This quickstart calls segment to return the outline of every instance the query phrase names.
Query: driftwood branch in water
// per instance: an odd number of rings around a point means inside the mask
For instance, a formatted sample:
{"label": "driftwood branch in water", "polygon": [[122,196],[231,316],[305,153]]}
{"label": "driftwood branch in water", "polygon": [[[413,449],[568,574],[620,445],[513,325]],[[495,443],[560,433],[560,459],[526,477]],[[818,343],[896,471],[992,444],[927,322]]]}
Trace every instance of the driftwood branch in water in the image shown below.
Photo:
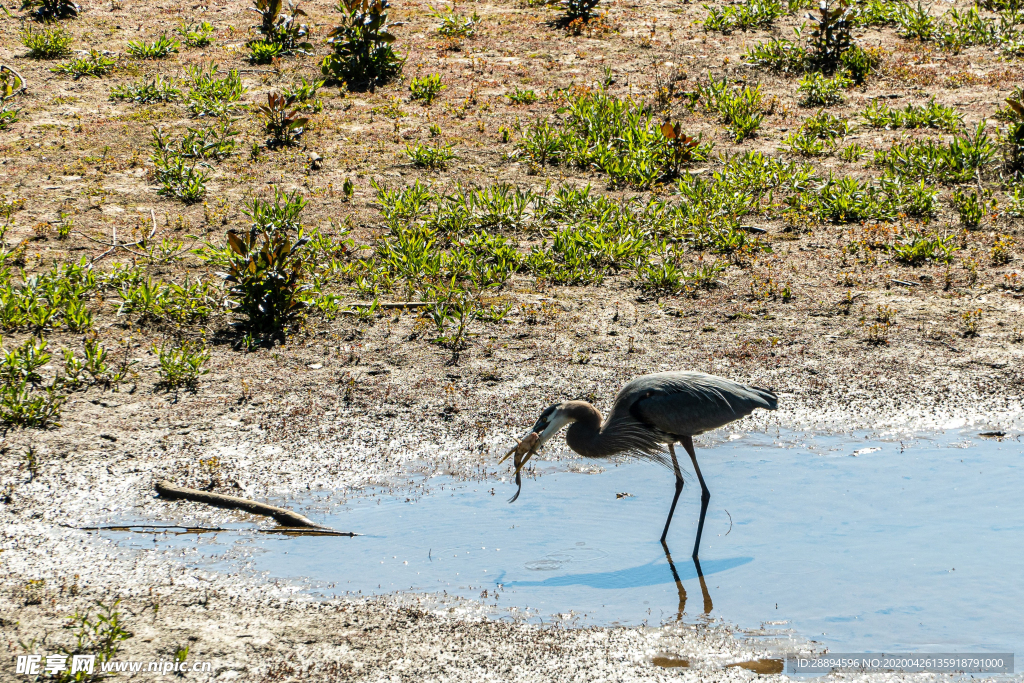
{"label": "driftwood branch in water", "polygon": [[250,513],[272,517],[281,525],[285,527],[300,527],[318,529],[328,529],[293,511],[239,497],[219,494],[183,487],[177,486],[167,481],[158,481],[155,486],[156,491],[163,497],[171,500],[182,499],[209,504],[218,507],[242,510]]}

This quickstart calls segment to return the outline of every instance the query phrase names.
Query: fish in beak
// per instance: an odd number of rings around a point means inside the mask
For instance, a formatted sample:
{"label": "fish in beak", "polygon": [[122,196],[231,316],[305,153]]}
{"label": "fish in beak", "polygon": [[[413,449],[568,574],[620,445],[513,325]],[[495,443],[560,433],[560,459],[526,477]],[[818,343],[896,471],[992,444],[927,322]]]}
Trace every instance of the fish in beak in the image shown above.
{"label": "fish in beak", "polygon": [[516,494],[508,501],[510,503],[515,501],[521,492],[522,485],[521,470],[522,468],[536,450],[539,439],[539,434],[531,431],[499,461],[499,464],[514,454],[515,480],[518,487]]}
{"label": "fish in beak", "polygon": [[499,464],[514,455],[515,479],[518,489],[516,493],[508,502],[514,502],[518,497],[521,491],[521,470],[531,458],[544,444],[548,440],[570,421],[560,412],[560,403],[549,407],[544,411],[532,429],[511,449],[500,459]]}

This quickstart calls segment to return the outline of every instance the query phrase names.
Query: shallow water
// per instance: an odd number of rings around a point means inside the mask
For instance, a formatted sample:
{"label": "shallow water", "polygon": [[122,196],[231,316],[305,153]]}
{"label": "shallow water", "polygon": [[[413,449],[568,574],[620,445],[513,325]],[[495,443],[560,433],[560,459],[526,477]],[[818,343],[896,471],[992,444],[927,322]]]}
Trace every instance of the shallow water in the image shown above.
{"label": "shallow water", "polygon": [[124,546],[184,549],[184,562],[233,572],[243,567],[279,578],[301,577],[316,582],[318,594],[439,592],[482,600],[498,617],[512,613],[549,621],[554,614],[578,624],[652,624],[709,614],[745,628],[781,628],[826,645],[833,651],[1024,652],[1020,615],[1024,612],[1024,445],[1015,440],[998,441],[951,433],[901,444],[859,437],[785,434],[747,434],[697,451],[712,496],[700,552],[704,586],[690,557],[699,509],[699,487],[690,471],[668,540],[675,561],[671,567],[658,540],[674,488],[670,472],[645,462],[609,463],[602,473],[580,473],[581,461],[538,462],[538,477],[526,479],[518,502],[505,503],[516,487],[507,481],[465,482],[435,476],[408,490],[351,492],[347,503],[325,493],[306,501],[309,516],[336,529],[366,534],[355,538],[274,536],[246,531],[201,535],[160,536],[157,543],[135,534],[103,531]]}

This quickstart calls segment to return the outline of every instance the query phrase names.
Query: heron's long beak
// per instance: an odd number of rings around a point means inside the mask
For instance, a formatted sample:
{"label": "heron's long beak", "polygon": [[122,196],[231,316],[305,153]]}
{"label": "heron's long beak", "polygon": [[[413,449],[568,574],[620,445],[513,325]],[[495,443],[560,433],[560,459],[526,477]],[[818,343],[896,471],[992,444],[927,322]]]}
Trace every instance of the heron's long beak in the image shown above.
{"label": "heron's long beak", "polygon": [[518,446],[518,445],[514,446],[500,459],[498,464],[501,464],[511,456],[512,456]]}
{"label": "heron's long beak", "polygon": [[556,410],[550,417],[539,420],[532,430],[540,435],[536,444],[538,450],[552,437],[556,434],[564,427],[569,424],[572,420],[560,410]]}

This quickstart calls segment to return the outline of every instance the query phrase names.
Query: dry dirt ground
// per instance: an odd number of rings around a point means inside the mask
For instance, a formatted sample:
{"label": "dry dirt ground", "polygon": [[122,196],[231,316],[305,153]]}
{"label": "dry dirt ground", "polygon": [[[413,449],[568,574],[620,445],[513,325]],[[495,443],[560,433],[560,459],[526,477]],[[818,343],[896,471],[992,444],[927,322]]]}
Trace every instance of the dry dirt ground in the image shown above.
{"label": "dry dirt ground", "polygon": [[[116,357],[139,361],[116,387],[93,385],[70,392],[58,425],[46,429],[8,428],[0,443],[0,639],[5,658],[0,680],[22,680],[9,664],[25,643],[68,644],[67,615],[116,598],[131,637],[121,645],[120,659],[170,659],[187,644],[190,660],[212,660],[217,680],[578,680],[749,679],[758,674],[722,665],[766,655],[718,623],[652,629],[551,629],[479,619],[467,605],[422,606],[413,598],[317,602],[300,596],[293,585],[184,569],[167,558],[113,550],[78,529],[125,513],[198,524],[257,518],[157,499],[152,484],[158,479],[260,499],[319,489],[344,489],[391,480],[413,469],[497,478],[497,458],[550,402],[585,397],[606,411],[620,384],[643,372],[692,368],[775,389],[781,410],[740,423],[737,428],[871,429],[892,432],[960,427],[1020,431],[1024,380],[1020,290],[1006,276],[1020,270],[1020,222],[1004,212],[988,218],[979,230],[960,232],[944,190],[935,228],[957,234],[961,249],[951,263],[908,267],[889,258],[850,256],[845,246],[873,235],[874,225],[791,225],[777,217],[749,219],[775,251],[730,262],[715,287],[690,296],[657,296],[637,288],[630,274],[610,274],[599,284],[567,288],[519,274],[501,293],[515,306],[503,323],[475,323],[459,356],[425,338],[415,313],[388,310],[369,320],[343,315],[331,320],[311,315],[273,347],[240,352],[224,312],[188,328],[118,314],[118,300],[91,299],[96,336]],[[111,76],[74,80],[49,72],[54,61],[25,59],[16,18],[1,19],[0,62],[15,66],[27,82],[19,121],[0,133],[0,190],[6,203],[24,199],[9,217],[4,243],[19,254],[27,274],[105,252],[113,231],[137,241],[156,215],[158,239],[222,243],[227,228],[245,226],[244,201],[278,186],[308,197],[303,223],[369,245],[384,232],[371,180],[402,186],[419,179],[443,186],[505,182],[542,191],[546,183],[594,184],[595,191],[624,197],[600,174],[509,159],[498,130],[554,114],[556,102],[512,105],[505,96],[514,86],[544,92],[614,77],[609,92],[656,103],[656,88],[672,79],[682,88],[709,73],[761,86],[773,105],[757,136],[737,145],[716,117],[688,111],[679,97],[659,104],[660,112],[729,153],[754,149],[777,155],[783,137],[814,111],[798,105],[795,78],[752,69],[739,58],[746,48],[770,35],[790,36],[802,12],[779,19],[771,29],[723,35],[704,31],[702,5],[660,0],[641,3],[605,0],[600,28],[576,37],[552,23],[556,11],[512,1],[460,3],[460,11],[481,16],[478,34],[456,45],[439,37],[428,4],[396,0],[391,14],[399,52],[408,55],[404,79],[369,94],[322,88],[323,108],[298,146],[249,154],[265,137],[253,115],[241,113],[238,151],[213,169],[206,202],[190,206],[158,196],[148,152],[153,126],[179,131],[194,124],[181,104],[140,105],[109,100],[111,87],[147,76],[181,77],[186,65],[212,62],[241,72],[249,103],[319,71],[323,37],[338,16],[329,2],[302,3],[314,27],[317,56],[293,56],[273,65],[251,66],[244,49],[254,17],[241,0],[198,5],[86,1],[82,17],[64,22],[78,50],[93,48],[123,55],[127,41],[168,34],[182,17],[208,20],[216,29],[214,44],[148,62],[123,58]],[[980,46],[948,54],[873,27],[855,32],[859,42],[880,49],[882,66],[831,112],[851,118],[877,96],[901,105],[936,100],[957,107],[969,127],[993,115],[1024,73],[1024,67]],[[209,371],[192,390],[162,388],[152,344],[181,337],[209,340]],[[160,281],[210,274],[202,262],[186,250],[167,260],[114,252],[93,267],[135,261]],[[408,143],[429,141],[432,122],[459,156],[445,172],[415,169],[403,151]],[[447,87],[430,108],[408,101],[408,77],[438,72]],[[38,333],[56,349],[81,349],[81,333],[8,329],[7,349]],[[867,148],[885,148],[897,137],[939,134],[865,129],[852,133]],[[822,174],[866,176],[872,171],[834,156],[813,160]],[[868,330],[881,307],[895,311],[885,340],[870,340]],[[1009,262],[995,263],[988,255],[1001,234],[1017,239]],[[758,295],[771,276],[791,286],[791,300]],[[666,654],[691,661],[690,669],[656,666],[652,659]],[[963,312],[981,310],[977,335],[965,335]],[[57,239],[54,226],[69,216],[75,227],[67,239]],[[355,183],[351,201],[340,191],[347,178]],[[310,167],[310,151],[322,157],[321,168]]]}

